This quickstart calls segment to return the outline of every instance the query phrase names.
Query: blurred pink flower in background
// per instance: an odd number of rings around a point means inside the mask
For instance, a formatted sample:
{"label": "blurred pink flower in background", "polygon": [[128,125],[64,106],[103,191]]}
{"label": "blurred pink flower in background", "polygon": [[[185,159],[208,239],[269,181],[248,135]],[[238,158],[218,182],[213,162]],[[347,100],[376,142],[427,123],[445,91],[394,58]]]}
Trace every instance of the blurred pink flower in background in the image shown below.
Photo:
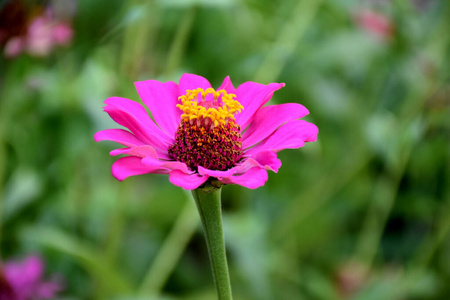
{"label": "blurred pink flower in background", "polygon": [[[56,15],[52,6],[48,7],[42,11],[39,7],[32,9],[25,7],[21,1],[11,1],[8,6],[7,4],[0,13],[1,16],[6,16],[0,26],[0,32],[3,36],[0,40],[4,46],[4,56],[12,58],[24,53],[34,56],[41,57],[49,55],[57,46],[66,46],[72,41],[73,35],[73,29],[67,14],[63,15],[60,13],[61,9],[55,10],[62,16]],[[72,4],[71,13],[75,10]],[[12,13],[15,17],[9,17]]]}
{"label": "blurred pink flower in background", "polygon": [[20,37],[12,37],[6,44],[4,49],[4,53],[6,57],[13,57],[17,56],[22,53],[22,52],[26,45],[25,42],[24,38]]}
{"label": "blurred pink flower in background", "polygon": [[366,267],[362,264],[355,261],[348,261],[339,266],[336,274],[337,284],[338,289],[344,297],[348,298],[355,295],[364,285],[367,281],[368,277],[368,271]]}
{"label": "blurred pink flower in background", "polygon": [[361,9],[355,13],[354,17],[356,22],[358,26],[364,30],[369,32],[382,40],[388,40],[393,37],[394,32],[394,28],[392,23],[390,19],[386,15],[367,9]]}
{"label": "blurred pink flower in background", "polygon": [[35,18],[30,25],[26,36],[24,37],[25,41],[25,51],[31,55],[36,56],[46,56],[51,53],[55,46],[63,46],[69,44],[73,36],[73,31],[70,25],[57,21],[52,20],[50,16],[52,12],[47,12],[45,15]]}
{"label": "blurred pink flower in background", "polygon": [[4,52],[7,57],[14,57],[20,55],[23,51],[33,56],[48,56],[56,46],[65,46],[71,42],[73,35],[72,27],[68,23],[64,23],[52,20],[47,14],[36,18],[30,24],[26,35],[21,37],[15,37],[11,39],[6,43]]}
{"label": "blurred pink flower in background", "polygon": [[44,264],[40,258],[36,256],[30,256],[21,262],[11,261],[4,264],[3,269],[0,275],[0,300],[28,300],[53,299],[62,288],[61,279],[54,277],[49,281],[44,281],[44,273],[45,269]]}

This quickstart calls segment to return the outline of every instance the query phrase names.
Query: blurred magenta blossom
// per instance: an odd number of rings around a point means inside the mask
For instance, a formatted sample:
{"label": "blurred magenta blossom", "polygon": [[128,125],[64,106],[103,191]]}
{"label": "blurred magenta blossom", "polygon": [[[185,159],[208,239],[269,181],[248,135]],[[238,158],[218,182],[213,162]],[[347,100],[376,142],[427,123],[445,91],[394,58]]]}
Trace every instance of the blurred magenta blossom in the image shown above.
{"label": "blurred magenta blossom", "polygon": [[62,286],[60,278],[55,277],[49,281],[44,281],[44,273],[45,269],[43,261],[38,256],[31,256],[20,262],[14,261],[6,262],[3,266],[3,279],[5,282],[0,282],[0,300],[28,300],[53,299],[58,292],[62,290]]}
{"label": "blurred magenta blossom", "polygon": [[111,155],[125,154],[129,155],[118,159],[112,166],[112,174],[120,181],[130,176],[151,173],[168,174],[171,183],[189,190],[196,189],[210,178],[215,178],[224,184],[237,184],[253,189],[264,185],[268,178],[267,170],[277,172],[281,165],[276,153],[287,148],[295,149],[301,147],[307,142],[314,142],[319,131],[316,125],[301,119],[309,113],[305,107],[297,103],[264,106],[271,98],[274,92],[283,87],[285,83],[271,83],[267,85],[254,82],[246,82],[235,88],[227,76],[218,89],[214,90],[208,80],[200,76],[192,74],[184,74],[178,84],[171,81],[163,83],[155,80],[148,80],[135,83],[138,94],[152,113],[155,123],[149,116],[143,106],[132,100],[116,97],[106,98],[104,110],[119,124],[130,130],[108,129],[95,133],[95,141],[110,140],[126,146],[126,148],[112,150]]}
{"label": "blurred magenta blossom", "polygon": [[4,51],[6,57],[15,57],[25,52],[33,56],[48,56],[56,46],[63,46],[68,44],[71,42],[73,35],[73,30],[70,24],[52,20],[50,11],[45,14],[37,17],[31,22],[31,23],[25,36],[19,36],[11,38],[6,44]]}
{"label": "blurred magenta blossom", "polygon": [[350,298],[356,294],[364,285],[368,279],[368,272],[367,267],[362,264],[355,261],[347,261],[340,265],[336,273],[337,285],[338,290],[346,299]]}
{"label": "blurred magenta blossom", "polygon": [[393,36],[394,32],[394,28],[392,23],[390,19],[384,14],[367,9],[361,9],[355,13],[355,20],[359,27],[369,32],[382,40],[389,40]]}
{"label": "blurred magenta blossom", "polygon": [[[4,6],[0,14],[3,19],[0,23],[0,41],[4,46],[3,52],[6,57],[12,58],[18,56],[23,53],[27,53],[32,56],[41,57],[49,55],[57,46],[66,46],[72,41],[73,35],[73,30],[70,20],[70,14],[63,14],[58,6],[54,6],[57,8],[56,13],[52,5],[45,8],[35,7],[28,7],[21,1],[16,0],[10,2]],[[66,0],[65,4],[70,4]],[[71,13],[75,10],[73,8]]]}

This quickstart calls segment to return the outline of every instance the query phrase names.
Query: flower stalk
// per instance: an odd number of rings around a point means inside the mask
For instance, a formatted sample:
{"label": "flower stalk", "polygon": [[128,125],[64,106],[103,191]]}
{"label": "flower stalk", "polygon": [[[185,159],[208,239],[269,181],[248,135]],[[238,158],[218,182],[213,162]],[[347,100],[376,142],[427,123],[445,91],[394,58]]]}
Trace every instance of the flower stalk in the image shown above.
{"label": "flower stalk", "polygon": [[225,243],[224,239],[222,222],[221,205],[221,191],[220,182],[208,181],[204,187],[200,187],[192,191],[200,216],[205,237],[212,269],[214,281],[219,300],[231,300],[232,296],[230,280],[226,255]]}

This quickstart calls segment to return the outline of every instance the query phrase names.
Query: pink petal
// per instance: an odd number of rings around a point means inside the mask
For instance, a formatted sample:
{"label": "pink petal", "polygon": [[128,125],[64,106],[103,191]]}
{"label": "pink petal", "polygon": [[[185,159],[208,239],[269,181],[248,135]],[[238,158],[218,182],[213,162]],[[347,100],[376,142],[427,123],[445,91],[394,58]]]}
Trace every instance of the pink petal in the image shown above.
{"label": "pink petal", "polygon": [[227,76],[224,80],[220,87],[216,90],[225,90],[229,95],[230,93],[235,94],[236,92],[236,90],[233,85],[231,81],[229,76]]}
{"label": "pink petal", "polygon": [[126,154],[131,156],[127,157],[121,158],[113,164],[112,171],[114,177],[121,181],[129,176],[150,173],[167,174],[174,170],[180,170],[185,173],[193,173],[188,168],[186,164],[181,162],[176,161],[160,160],[154,148],[145,144],[144,146],[132,147],[134,148],[117,149],[111,152],[112,155],[121,154]]}
{"label": "pink petal", "polygon": [[127,154],[130,150],[132,148],[121,148],[119,149],[115,149],[111,151],[110,150],[110,155],[113,156],[115,156],[123,154]]}
{"label": "pink petal", "polygon": [[184,95],[186,94],[186,90],[191,90],[199,88],[206,90],[207,88],[211,88],[211,85],[208,80],[203,77],[198,75],[185,73],[180,79],[179,84],[179,93],[180,95]]}
{"label": "pink petal", "polygon": [[173,170],[179,170],[186,174],[193,173],[188,168],[186,164],[182,162],[174,161],[159,160],[153,157],[148,156],[142,159],[142,163],[148,166],[152,167],[156,169],[172,171]]}
{"label": "pink petal", "polygon": [[277,158],[277,154],[276,153],[272,151],[265,150],[260,152],[259,152],[252,156],[248,158],[247,158],[245,167],[244,169],[244,165],[241,167],[237,173],[243,173],[247,171],[249,167],[255,167],[257,166],[264,169],[273,171],[273,172],[277,173],[282,164],[281,162],[282,161]]}
{"label": "pink petal", "polygon": [[149,173],[163,174],[168,173],[169,170],[163,170],[155,169],[154,167],[148,166],[142,163],[142,158],[133,156],[129,156],[127,157],[123,157],[118,159],[112,166],[111,170],[113,175],[117,180],[122,181],[128,177],[136,175],[148,174]]}
{"label": "pink petal", "polygon": [[236,173],[237,167],[237,166],[225,171],[221,171],[208,169],[201,166],[198,166],[198,173],[201,175],[209,175],[207,176],[218,178],[219,180],[222,178],[231,176]]}
{"label": "pink petal", "polygon": [[258,167],[256,167],[249,170],[249,171],[242,175],[238,176],[231,176],[223,179],[220,181],[226,184],[236,184],[252,189],[259,188],[257,187],[263,186],[268,179],[268,176],[267,171]]}
{"label": "pink petal", "polygon": [[116,142],[129,147],[133,147],[137,146],[144,145],[144,143],[138,139],[131,133],[125,130],[121,129],[108,129],[97,132],[94,136],[95,143],[96,142],[107,140],[111,141]]}
{"label": "pink petal", "polygon": [[281,161],[277,157],[276,153],[272,151],[262,151],[257,153],[251,157],[246,158],[243,162],[228,170],[224,171],[212,170],[205,168],[201,166],[198,167],[198,173],[201,175],[207,175],[210,177],[214,177],[220,180],[234,175],[240,175],[245,173],[251,169],[256,167],[277,172],[281,165]]}
{"label": "pink petal", "polygon": [[302,118],[310,112],[303,106],[296,103],[287,103],[289,104],[274,105],[262,107],[255,113],[251,123],[247,130],[242,134],[243,144],[243,148],[247,148],[259,142],[271,134],[281,125],[292,120]]}
{"label": "pink petal", "polygon": [[136,89],[140,97],[150,110],[154,119],[161,129],[170,136],[174,136],[176,130],[180,123],[180,118],[182,111],[178,108],[176,106],[179,97],[178,86],[176,83],[171,81],[163,83],[155,80],[147,80],[145,81],[135,82]]}
{"label": "pink petal", "polygon": [[191,190],[197,188],[205,182],[210,177],[195,174],[189,175],[179,170],[174,170],[170,172],[169,177],[170,182],[175,185],[183,188],[187,190]]}
{"label": "pink petal", "polygon": [[254,114],[259,108],[270,100],[274,92],[279,89],[286,85],[283,83],[271,83],[267,85],[262,84],[254,82],[245,82],[238,87],[236,91],[236,100],[245,108],[242,112],[235,115],[236,122],[241,126],[242,131],[246,128],[252,119]]}
{"label": "pink petal", "polygon": [[303,120],[295,120],[287,123],[279,128],[271,135],[264,140],[259,144],[245,151],[244,150],[244,155],[252,155],[263,150],[271,150],[277,152],[284,149],[288,148],[295,149],[304,146],[305,142],[311,142],[317,139],[318,130],[317,126],[313,124]]}
{"label": "pink petal", "polygon": [[142,158],[147,157],[151,157],[157,159],[158,159],[158,156],[155,149],[153,147],[147,145],[141,146],[131,148],[125,153],[131,156],[141,157]]}
{"label": "pink petal", "polygon": [[156,149],[151,146],[147,145],[143,145],[139,146],[126,148],[122,148],[113,150],[110,153],[110,155],[114,156],[122,154],[126,154],[132,156],[140,157],[142,158],[147,157],[151,157],[157,159],[159,158],[164,159],[171,160],[167,153],[159,153]]}
{"label": "pink petal", "polygon": [[112,97],[105,100],[106,105],[104,109],[111,117],[115,121],[119,124],[127,128],[140,140],[146,144],[150,145],[163,152],[167,152],[168,147],[173,141],[173,137],[170,137],[160,130],[150,118],[144,108],[138,103],[128,99],[117,97]]}

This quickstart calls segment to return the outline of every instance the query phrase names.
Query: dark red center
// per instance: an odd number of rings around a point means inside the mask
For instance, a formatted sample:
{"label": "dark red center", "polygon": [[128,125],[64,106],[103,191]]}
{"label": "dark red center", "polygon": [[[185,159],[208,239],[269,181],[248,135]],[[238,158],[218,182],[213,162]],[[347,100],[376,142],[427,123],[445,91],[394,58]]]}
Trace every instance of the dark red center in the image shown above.
{"label": "dark red center", "polygon": [[197,170],[198,166],[213,170],[225,171],[236,165],[236,164],[242,157],[243,152],[242,147],[242,141],[239,125],[230,120],[225,125],[213,126],[205,126],[205,119],[202,121],[183,119],[180,124],[175,136],[175,142],[168,150],[170,157],[178,161],[186,163],[192,170]]}

